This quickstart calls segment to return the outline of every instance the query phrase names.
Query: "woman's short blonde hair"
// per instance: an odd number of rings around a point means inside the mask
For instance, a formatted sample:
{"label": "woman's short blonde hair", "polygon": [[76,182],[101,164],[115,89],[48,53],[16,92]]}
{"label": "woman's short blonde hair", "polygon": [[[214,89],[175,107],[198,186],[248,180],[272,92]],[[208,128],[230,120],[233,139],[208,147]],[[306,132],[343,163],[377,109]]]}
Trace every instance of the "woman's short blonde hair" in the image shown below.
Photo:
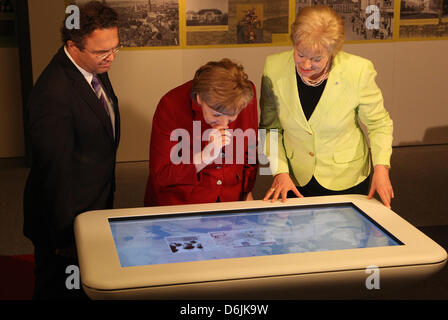
{"label": "woman's short blonde hair", "polygon": [[197,70],[194,77],[191,92],[192,99],[196,99],[196,95],[199,95],[202,100],[210,107],[216,111],[228,115],[236,115],[252,100],[254,95],[251,83],[242,66],[226,58],[221,60],[209,62]]}
{"label": "woman's short blonde hair", "polygon": [[315,52],[325,50],[333,57],[341,50],[345,37],[344,21],[337,12],[330,7],[321,5],[316,5],[303,8],[299,11],[291,28],[291,39],[295,47],[298,43]]}

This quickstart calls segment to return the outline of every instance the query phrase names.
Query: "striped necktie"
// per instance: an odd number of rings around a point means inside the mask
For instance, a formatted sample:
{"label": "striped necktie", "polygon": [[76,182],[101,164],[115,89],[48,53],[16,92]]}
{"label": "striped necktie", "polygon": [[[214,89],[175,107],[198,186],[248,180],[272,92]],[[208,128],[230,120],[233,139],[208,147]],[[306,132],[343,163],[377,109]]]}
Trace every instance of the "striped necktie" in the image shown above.
{"label": "striped necktie", "polygon": [[93,76],[92,81],[91,83],[98,98],[100,100],[104,107],[109,117],[110,117],[109,108],[103,93],[101,89],[101,85],[97,77],[95,76]]}

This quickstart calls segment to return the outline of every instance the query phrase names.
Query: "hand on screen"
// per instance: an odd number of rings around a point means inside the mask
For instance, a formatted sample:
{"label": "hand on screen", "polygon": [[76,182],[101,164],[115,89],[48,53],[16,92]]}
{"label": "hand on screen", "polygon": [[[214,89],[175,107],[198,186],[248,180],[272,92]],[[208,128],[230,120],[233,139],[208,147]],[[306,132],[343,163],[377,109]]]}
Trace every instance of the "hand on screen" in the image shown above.
{"label": "hand on screen", "polygon": [[370,190],[368,195],[368,199],[371,199],[376,192],[380,197],[384,205],[390,209],[391,207],[391,201],[394,197],[394,193],[389,176],[389,170],[387,166],[381,165],[376,165],[375,167],[371,185]]}
{"label": "hand on screen", "polygon": [[250,192],[246,194],[245,197],[245,201],[249,201],[254,200],[252,192]]}
{"label": "hand on screen", "polygon": [[265,196],[263,200],[266,201],[272,197],[272,202],[276,202],[280,195],[283,201],[281,202],[286,202],[288,190],[292,190],[297,197],[304,198],[297,189],[289,175],[289,173],[281,173],[276,175],[270,189],[267,191]]}

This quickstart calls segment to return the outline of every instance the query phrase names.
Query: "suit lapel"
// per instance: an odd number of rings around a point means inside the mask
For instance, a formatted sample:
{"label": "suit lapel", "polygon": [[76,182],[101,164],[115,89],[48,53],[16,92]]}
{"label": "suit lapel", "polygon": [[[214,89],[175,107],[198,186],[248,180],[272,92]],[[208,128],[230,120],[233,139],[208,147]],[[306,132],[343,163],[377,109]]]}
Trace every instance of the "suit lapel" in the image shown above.
{"label": "suit lapel", "polygon": [[65,53],[63,46],[58,53],[58,59],[65,71],[68,77],[72,80],[73,88],[77,93],[86,103],[91,109],[94,113],[98,119],[103,125],[108,135],[111,139],[111,141],[115,147],[115,142],[112,125],[110,119],[107,114],[106,111],[94,92],[84,77],[70,60]]}
{"label": "suit lapel", "polygon": [[344,92],[345,84],[342,76],[340,71],[337,67],[333,70],[331,70],[325,87],[321,97],[316,107],[309,120],[309,125],[313,126],[317,125],[326,115],[336,105],[340,95]]}
{"label": "suit lapel", "polygon": [[295,71],[295,64],[293,58],[293,54],[291,54],[286,66],[287,72],[284,77],[280,78],[277,82],[278,87],[281,88],[280,93],[287,106],[288,118],[293,119],[297,122],[298,125],[302,127],[308,131],[311,131],[308,121],[307,121],[302,108],[299,97]]}
{"label": "suit lapel", "polygon": [[118,100],[115,94],[107,73],[102,73],[104,74],[99,74],[97,75],[100,79],[104,86],[104,89],[111,101],[115,117],[115,144],[117,148],[119,143],[120,137],[120,116],[118,106]]}
{"label": "suit lapel", "polygon": [[115,145],[115,140],[114,138],[112,125],[110,120],[104,107],[87,82],[83,77],[82,79],[74,81],[74,89],[78,92],[81,97],[88,105],[92,110],[103,125],[107,133],[114,145]]}
{"label": "suit lapel", "polygon": [[346,83],[342,75],[342,71],[337,66],[333,66],[328,77],[326,86],[314,111],[309,120],[309,124],[312,126],[318,125],[321,120],[325,118],[328,113],[334,108],[336,107],[341,95],[345,92]]}

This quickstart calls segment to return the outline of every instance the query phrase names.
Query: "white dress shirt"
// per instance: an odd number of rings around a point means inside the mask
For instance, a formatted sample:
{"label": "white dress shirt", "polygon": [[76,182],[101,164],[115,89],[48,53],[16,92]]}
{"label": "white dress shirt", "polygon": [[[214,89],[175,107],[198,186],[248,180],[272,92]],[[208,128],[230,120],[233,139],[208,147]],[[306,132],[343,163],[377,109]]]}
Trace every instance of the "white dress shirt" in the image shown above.
{"label": "white dress shirt", "polygon": [[[96,96],[96,93],[91,83],[93,78],[94,74],[91,73],[85,70],[76,63],[71,56],[68,51],[66,47],[67,46],[64,46],[64,50],[67,56],[77,68],[85,78],[88,83],[91,87],[95,94]],[[114,110],[112,105],[112,101],[111,101],[103,88],[101,83],[101,91],[103,95],[105,98],[109,112],[109,114],[113,130],[114,136],[115,138],[115,117]]]}

